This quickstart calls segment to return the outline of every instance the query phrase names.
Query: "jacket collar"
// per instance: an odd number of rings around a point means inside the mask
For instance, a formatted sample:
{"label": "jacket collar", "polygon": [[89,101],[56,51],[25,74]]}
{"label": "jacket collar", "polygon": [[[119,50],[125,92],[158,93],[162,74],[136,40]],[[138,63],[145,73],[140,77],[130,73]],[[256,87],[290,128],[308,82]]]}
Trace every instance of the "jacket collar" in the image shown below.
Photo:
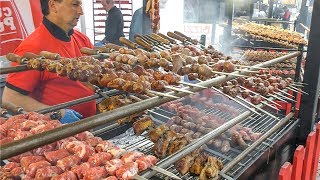
{"label": "jacket collar", "polygon": [[58,39],[62,41],[69,42],[70,42],[71,38],[71,36],[74,32],[73,28],[72,30],[71,30],[66,34],[64,30],[63,30],[58,26],[52,22],[50,21],[45,17],[43,19],[43,23],[44,25],[53,36]]}

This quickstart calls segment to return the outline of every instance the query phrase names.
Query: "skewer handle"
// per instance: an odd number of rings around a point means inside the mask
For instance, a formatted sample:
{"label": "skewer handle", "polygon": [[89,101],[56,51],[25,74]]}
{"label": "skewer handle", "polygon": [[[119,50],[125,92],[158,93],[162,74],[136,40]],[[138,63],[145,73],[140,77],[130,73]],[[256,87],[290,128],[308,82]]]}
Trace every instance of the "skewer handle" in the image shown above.
{"label": "skewer handle", "polygon": [[92,49],[87,47],[82,47],[80,50],[82,54],[91,55],[97,55],[100,51],[96,49]]}
{"label": "skewer handle", "polygon": [[176,34],[172,32],[168,32],[167,35],[172,38],[176,39],[184,43],[185,41],[186,43],[187,39]]}
{"label": "skewer handle", "polygon": [[98,51],[102,53],[111,53],[113,50],[109,48],[103,47],[94,47],[93,49]]}
{"label": "skewer handle", "polygon": [[120,46],[115,44],[109,43],[108,42],[105,46],[105,48],[108,48],[113,49],[117,51],[120,51],[118,50],[122,47]]}
{"label": "skewer handle", "polygon": [[60,58],[61,57],[58,53],[54,53],[46,51],[41,51],[40,54],[40,56],[42,56],[48,59],[51,59],[56,60]]}
{"label": "skewer handle", "polygon": [[184,38],[189,41],[193,40],[190,38],[192,37],[189,37],[182,33],[178,31],[174,31],[174,35],[175,34]]}
{"label": "skewer handle", "polygon": [[24,58],[29,59],[43,58],[43,57],[34,53],[28,52],[26,52],[23,56]]}
{"label": "skewer handle", "polygon": [[161,33],[157,33],[157,35],[159,35],[161,37],[170,41],[170,43],[175,44],[177,44],[176,40],[173,39]]}
{"label": "skewer handle", "polygon": [[21,113],[23,112],[23,108],[15,105],[15,104],[8,102],[3,102],[1,106],[3,108],[11,111],[15,113]]}
{"label": "skewer handle", "polygon": [[133,49],[137,49],[138,47],[139,46],[135,43],[123,37],[120,37],[119,40],[120,42],[129,47]]}
{"label": "skewer handle", "polygon": [[10,62],[15,62],[21,64],[22,62],[22,57],[19,56],[13,53],[8,53],[6,56],[7,60],[12,61]]}

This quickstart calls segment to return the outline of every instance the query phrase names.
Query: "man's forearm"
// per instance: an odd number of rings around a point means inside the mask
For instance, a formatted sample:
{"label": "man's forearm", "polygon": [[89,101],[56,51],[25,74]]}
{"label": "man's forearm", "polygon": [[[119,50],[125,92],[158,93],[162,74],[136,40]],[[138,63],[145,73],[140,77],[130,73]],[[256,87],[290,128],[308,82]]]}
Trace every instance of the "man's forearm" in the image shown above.
{"label": "man's forearm", "polygon": [[49,105],[44,104],[28,96],[22,95],[22,94],[7,87],[5,87],[4,90],[2,100],[4,102],[10,102],[16,105],[21,107],[26,111],[34,111],[42,109],[49,107]]}

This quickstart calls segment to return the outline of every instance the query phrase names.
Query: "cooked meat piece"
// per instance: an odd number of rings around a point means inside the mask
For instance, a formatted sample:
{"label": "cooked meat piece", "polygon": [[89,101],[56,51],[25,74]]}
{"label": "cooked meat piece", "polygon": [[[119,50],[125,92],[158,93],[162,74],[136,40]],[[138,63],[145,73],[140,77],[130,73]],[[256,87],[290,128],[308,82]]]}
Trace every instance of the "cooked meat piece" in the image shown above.
{"label": "cooked meat piece", "polygon": [[94,148],[86,144],[81,141],[72,141],[74,142],[69,142],[67,146],[66,144],[66,149],[73,154],[76,155],[82,159],[80,160],[87,161],[90,156],[95,152]]}
{"label": "cooked meat piece", "polygon": [[145,75],[148,73],[146,71],[142,66],[138,65],[134,67],[132,71],[134,73],[138,75],[138,76]]}
{"label": "cooked meat piece", "polygon": [[189,172],[190,167],[193,165],[195,157],[194,156],[189,154],[190,155],[188,155],[183,158],[179,160],[175,163],[175,167],[179,173],[183,175],[187,173],[188,172]]}
{"label": "cooked meat piece", "polygon": [[241,94],[244,99],[248,98],[249,96],[250,98],[250,91],[248,90],[244,90]]}
{"label": "cooked meat piece", "polygon": [[[37,162],[47,160],[42,156],[25,156],[27,157],[22,157],[20,161],[20,164],[24,171],[26,171],[30,164]],[[4,169],[8,169],[10,170],[14,169],[12,168],[15,163],[12,162],[8,164],[3,167]]]}
{"label": "cooked meat piece", "polygon": [[[20,165],[19,163],[13,162],[9,162],[9,163],[5,165],[0,168],[0,174],[1,176],[1,172],[9,172],[13,170],[15,168],[19,167]],[[39,161],[44,160],[45,160],[44,158]],[[32,157],[34,156],[30,156],[28,157]],[[29,164],[30,163],[26,164],[29,165]],[[23,166],[26,167],[26,165]]]}
{"label": "cooked meat piece", "polygon": [[197,73],[190,73],[188,74],[188,78],[191,82],[193,80],[197,80],[199,77]]}
{"label": "cooked meat piece", "polygon": [[181,149],[188,144],[188,140],[184,137],[183,136],[179,136],[171,143],[170,144],[167,151],[167,154],[170,155],[176,152]]}
{"label": "cooked meat piece", "polygon": [[232,137],[231,137],[233,144],[238,145],[242,148],[246,148],[247,146],[246,142],[244,141],[242,137],[238,132],[234,131],[233,133],[232,131]]}
{"label": "cooked meat piece", "polygon": [[139,152],[128,152],[124,154],[121,158],[121,160],[125,163],[135,162],[136,159],[144,155],[143,153]]}
{"label": "cooked meat piece", "polygon": [[27,176],[34,177],[35,177],[36,173],[37,170],[41,168],[48,167],[46,166],[51,166],[51,164],[47,161],[43,160],[41,161],[35,162],[30,164],[26,170],[26,172],[25,170]]}
{"label": "cooked meat piece", "polygon": [[109,175],[116,175],[116,170],[120,168],[122,165],[123,167],[124,162],[120,159],[113,159],[109,161],[108,161],[105,166],[106,170]]}
{"label": "cooked meat piece", "polygon": [[171,131],[168,131],[161,136],[154,145],[152,149],[157,157],[163,158],[167,155],[167,151],[170,144],[171,143],[177,138],[177,134],[174,132],[170,130]]}
{"label": "cooked meat piece", "polygon": [[229,152],[231,148],[230,143],[228,140],[223,140],[221,146],[221,152],[225,153]]}
{"label": "cooked meat piece", "polygon": [[235,71],[235,66],[232,62],[228,61],[225,61],[223,65],[223,68],[224,72],[230,73]]}
{"label": "cooked meat piece", "polygon": [[199,71],[199,69],[200,65],[198,64],[192,64],[191,67],[191,72],[194,73],[198,73]]}
{"label": "cooked meat piece", "polygon": [[57,161],[57,165],[56,166],[60,168],[64,171],[70,170],[73,167],[79,164],[80,164],[81,160],[81,158],[79,156],[75,155],[71,155]]}
{"label": "cooked meat piece", "polygon": [[66,66],[62,65],[61,63],[57,63],[56,66],[56,71],[57,75],[62,76],[63,76],[63,77],[67,75],[67,71]]}
{"label": "cooked meat piece", "polygon": [[243,140],[247,141],[251,141],[250,135],[245,131],[244,130],[240,130],[238,131],[241,136],[242,136]]}
{"label": "cooked meat piece", "polygon": [[173,58],[172,64],[173,62],[173,68],[172,72],[177,73],[178,73],[185,64],[185,60],[178,54],[175,54],[172,56]]}
{"label": "cooked meat piece", "polygon": [[196,156],[194,162],[191,167],[190,169],[190,173],[197,175],[200,175],[202,169],[203,169],[208,157],[207,156],[205,153],[200,153],[200,154]]}
{"label": "cooked meat piece", "polygon": [[262,134],[260,133],[251,133],[250,135],[250,139],[253,141],[257,141],[255,140],[259,139]]}
{"label": "cooked meat piece", "polygon": [[195,139],[199,138],[203,135],[201,134],[203,133],[197,132],[193,134],[192,138]]}
{"label": "cooked meat piece", "polygon": [[121,90],[123,89],[121,88],[125,85],[126,81],[124,79],[120,78],[116,78],[112,80],[107,84],[107,87],[116,89]]}
{"label": "cooked meat piece", "polygon": [[37,169],[35,177],[37,179],[49,179],[55,176],[62,174],[64,172],[61,169],[55,166],[49,166],[45,167],[42,168],[38,169]]}
{"label": "cooked meat piece", "polygon": [[190,73],[191,71],[191,66],[189,65],[187,66],[183,66],[180,71],[179,74],[181,75],[185,75]]}
{"label": "cooked meat piece", "polygon": [[126,180],[131,179],[136,175],[137,175],[139,171],[138,166],[139,165],[135,162],[129,162],[131,163],[127,163],[122,166],[116,170],[116,176],[120,179]]}
{"label": "cooked meat piece", "polygon": [[91,168],[87,170],[84,174],[84,179],[87,180],[99,179],[103,179],[103,178],[107,177],[107,173],[105,168],[103,167],[91,167]]}
{"label": "cooked meat piece", "polygon": [[161,57],[164,58],[170,57],[170,53],[167,51],[161,51],[160,54]]}
{"label": "cooked meat piece", "polygon": [[166,90],[166,86],[170,85],[166,82],[168,81],[160,80],[155,80],[157,81],[152,81],[151,86],[152,90],[161,91],[159,92],[164,91]]}
{"label": "cooked meat piece", "polygon": [[133,88],[133,92],[141,94],[146,92],[147,91],[151,89],[151,84],[147,81],[143,81],[139,80],[138,82],[134,83]]}
{"label": "cooked meat piece", "polygon": [[238,84],[243,85],[245,82],[245,78],[244,77],[240,77],[236,79],[238,83]]}
{"label": "cooked meat piece", "polygon": [[[44,152],[44,155],[49,162],[54,165],[56,164],[59,159],[63,159],[63,158],[68,156],[71,154],[65,149],[59,149],[59,150],[48,152]],[[22,159],[21,160],[22,162]]]}
{"label": "cooked meat piece", "polygon": [[178,84],[178,83],[181,79],[179,75],[171,73],[167,73],[166,75],[165,73],[163,80],[167,81],[169,85],[170,84],[171,85]]}
{"label": "cooked meat piece", "polygon": [[98,144],[95,148],[96,152],[105,152],[114,147],[116,146],[111,142],[109,141],[102,141],[102,142]]}
{"label": "cooked meat piece", "polygon": [[251,97],[251,103],[256,105],[260,103],[261,103],[262,99],[263,98],[259,95],[254,95],[256,96]]}
{"label": "cooked meat piece", "polygon": [[145,131],[150,128],[153,128],[155,125],[153,121],[150,116],[145,116],[147,117],[144,117],[133,123],[133,125],[132,125],[134,129],[135,134],[138,135],[142,134]]}
{"label": "cooked meat piece", "polygon": [[107,87],[108,83],[112,81],[112,80],[117,78],[119,77],[115,74],[117,73],[112,72],[111,73],[102,75],[102,77],[99,81],[100,86],[105,87]]}
{"label": "cooked meat piece", "polygon": [[196,58],[195,57],[187,56],[188,57],[184,60],[186,60],[186,64],[196,64],[197,62]]}
{"label": "cooked meat piece", "polygon": [[133,92],[133,87],[135,83],[134,81],[126,81],[122,88],[122,90],[126,91],[127,92],[133,93],[134,91]]}
{"label": "cooked meat piece", "polygon": [[216,148],[221,148],[222,144],[222,140],[219,138],[215,138],[212,143],[212,145]]}
{"label": "cooked meat piece", "polygon": [[135,161],[138,165],[139,172],[140,172],[147,169],[152,166],[156,164],[158,160],[155,156],[149,155],[145,155],[143,156],[142,156],[135,160],[137,161]]}
{"label": "cooked meat piece", "polygon": [[164,123],[163,125],[161,125],[154,129],[149,132],[149,136],[152,142],[157,142],[158,139],[167,131],[169,131],[168,125],[167,127]]}
{"label": "cooked meat piece", "polygon": [[83,163],[79,165],[72,167],[71,170],[74,174],[76,174],[79,179],[82,179],[85,173],[89,171],[89,169],[93,166],[90,163],[86,162],[84,163]]}
{"label": "cooked meat piece", "polygon": [[198,69],[198,72],[199,76],[203,76],[207,78],[211,78],[213,75],[212,69],[208,66],[205,64],[201,64]]}
{"label": "cooked meat piece", "polygon": [[153,76],[154,79],[157,80],[163,80],[165,73],[164,73],[160,71],[154,71]]}
{"label": "cooked meat piece", "polygon": [[223,60],[221,60],[219,61],[212,66],[212,70],[216,71],[221,72],[224,70],[224,62],[226,61]]}
{"label": "cooked meat piece", "polygon": [[148,66],[149,67],[155,68],[159,67],[159,64],[160,60],[156,58],[152,58],[148,59],[146,63]]}
{"label": "cooked meat piece", "polygon": [[139,78],[140,77],[136,74],[132,72],[125,74],[123,78],[124,80],[129,81],[135,81],[136,82]]}
{"label": "cooked meat piece", "polygon": [[112,158],[118,158],[124,154],[125,152],[126,154],[126,150],[118,147],[116,146],[112,148],[107,150],[107,152],[111,154],[112,156]]}
{"label": "cooked meat piece", "polygon": [[88,158],[88,163],[89,163],[93,166],[98,166],[105,165],[107,161],[109,161],[112,157],[112,155],[110,153],[106,152],[98,152],[100,153],[96,153],[92,155]]}
{"label": "cooked meat piece", "polygon": [[71,171],[67,171],[59,175],[53,177],[51,180],[60,180],[64,179],[71,180],[77,180],[77,178],[76,174]]}

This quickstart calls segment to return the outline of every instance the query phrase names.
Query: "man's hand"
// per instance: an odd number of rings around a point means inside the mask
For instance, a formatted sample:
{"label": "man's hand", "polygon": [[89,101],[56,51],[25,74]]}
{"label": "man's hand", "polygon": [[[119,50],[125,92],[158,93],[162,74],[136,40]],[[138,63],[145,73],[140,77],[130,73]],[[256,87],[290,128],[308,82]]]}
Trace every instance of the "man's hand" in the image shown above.
{"label": "man's hand", "polygon": [[81,119],[82,117],[83,119],[83,116],[77,112],[71,109],[65,109],[63,113],[63,111],[61,112],[62,118],[61,117],[60,121],[62,124],[72,123]]}

